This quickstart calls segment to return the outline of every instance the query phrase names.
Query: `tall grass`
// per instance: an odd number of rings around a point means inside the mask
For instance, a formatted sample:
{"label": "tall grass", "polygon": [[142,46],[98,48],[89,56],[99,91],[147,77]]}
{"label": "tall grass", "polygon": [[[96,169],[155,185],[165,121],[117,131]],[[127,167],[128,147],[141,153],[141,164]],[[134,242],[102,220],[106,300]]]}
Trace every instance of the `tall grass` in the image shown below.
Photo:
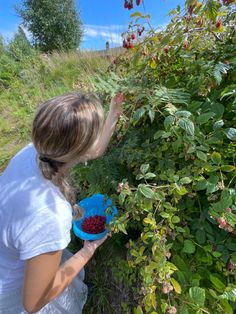
{"label": "tall grass", "polygon": [[[2,171],[11,157],[21,148],[30,141],[30,136],[31,124],[35,110],[38,104],[48,99],[61,94],[73,91],[86,90],[90,90],[89,81],[89,77],[96,73],[102,73],[106,71],[111,61],[111,57],[100,57],[99,54],[87,52],[72,52],[68,53],[54,53],[49,56],[36,53],[33,57],[24,59],[21,63],[8,62],[9,73],[13,73],[8,79],[8,85],[4,86],[0,86],[0,110],[1,114],[0,119],[0,145],[1,149],[0,154],[0,172]],[[14,71],[10,71],[10,67],[14,67]],[[16,72],[15,67],[18,67]]]}

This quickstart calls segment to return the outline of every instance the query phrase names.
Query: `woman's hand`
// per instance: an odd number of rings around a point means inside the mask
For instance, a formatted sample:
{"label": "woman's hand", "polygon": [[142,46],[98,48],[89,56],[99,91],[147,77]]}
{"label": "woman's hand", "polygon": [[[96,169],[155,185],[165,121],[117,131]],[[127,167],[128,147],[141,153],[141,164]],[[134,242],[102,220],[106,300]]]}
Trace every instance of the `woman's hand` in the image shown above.
{"label": "woman's hand", "polygon": [[83,249],[81,249],[85,252],[84,253],[89,260],[93,255],[98,247],[111,235],[109,234],[108,234],[102,238],[98,240],[93,241],[89,241],[85,240],[84,242]]}
{"label": "woman's hand", "polygon": [[119,117],[122,111],[122,108],[121,108],[124,101],[124,94],[120,92],[121,93],[119,93],[111,99],[110,108],[110,113],[111,113],[117,116],[118,117]]}

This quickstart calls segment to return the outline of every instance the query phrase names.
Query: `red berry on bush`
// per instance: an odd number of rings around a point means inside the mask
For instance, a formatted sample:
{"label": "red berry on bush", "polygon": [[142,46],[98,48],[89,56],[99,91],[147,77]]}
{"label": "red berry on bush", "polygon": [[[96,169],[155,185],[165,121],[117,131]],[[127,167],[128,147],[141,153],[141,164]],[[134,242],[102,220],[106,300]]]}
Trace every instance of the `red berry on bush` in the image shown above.
{"label": "red berry on bush", "polygon": [[224,60],[223,64],[224,63],[225,64],[229,64],[229,61],[228,60]]}
{"label": "red berry on bush", "polygon": [[141,0],[136,0],[136,5],[139,6],[141,2]]}
{"label": "red berry on bush", "polygon": [[164,52],[167,54],[169,51],[170,50],[166,47],[165,49],[164,47]]}
{"label": "red berry on bush", "polygon": [[134,46],[132,43],[129,43],[129,47],[131,50]]}
{"label": "red berry on bush", "polygon": [[87,233],[92,234],[102,233],[105,229],[106,216],[105,218],[105,216],[96,215],[94,216],[86,217],[83,222],[82,225],[82,230]]}
{"label": "red berry on bush", "polygon": [[135,34],[133,32],[131,35],[131,39],[134,40],[135,38]]}
{"label": "red berry on bush", "polygon": [[186,49],[188,48],[188,43],[186,41],[183,46],[185,50]]}
{"label": "red berry on bush", "polygon": [[220,28],[222,24],[221,20],[217,20],[216,25],[215,23],[216,28],[220,29],[218,28]]}

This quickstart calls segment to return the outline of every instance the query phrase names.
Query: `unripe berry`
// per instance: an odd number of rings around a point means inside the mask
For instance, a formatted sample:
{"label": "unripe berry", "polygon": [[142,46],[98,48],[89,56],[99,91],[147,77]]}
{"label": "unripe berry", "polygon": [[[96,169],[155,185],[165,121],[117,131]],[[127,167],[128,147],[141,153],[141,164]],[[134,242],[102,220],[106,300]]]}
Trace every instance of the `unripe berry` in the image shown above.
{"label": "unripe berry", "polygon": [[217,220],[219,224],[219,228],[222,228],[223,229],[227,224],[226,220],[222,217],[219,217]]}
{"label": "unripe berry", "polygon": [[172,306],[168,308],[166,312],[166,314],[176,314],[177,312],[177,311],[176,307]]}

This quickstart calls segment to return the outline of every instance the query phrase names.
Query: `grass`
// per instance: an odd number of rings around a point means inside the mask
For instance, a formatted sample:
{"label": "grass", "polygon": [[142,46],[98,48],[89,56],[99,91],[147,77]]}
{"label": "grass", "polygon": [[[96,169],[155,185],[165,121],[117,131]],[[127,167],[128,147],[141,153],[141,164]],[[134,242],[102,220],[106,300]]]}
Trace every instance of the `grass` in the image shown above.
{"label": "grass", "polygon": [[[100,57],[96,55],[88,53],[83,53],[71,52],[69,53],[55,53],[48,57],[41,55],[36,55],[33,59],[17,64],[18,68],[18,75],[9,77],[9,85],[5,88],[0,89],[0,110],[1,114],[0,125],[0,134],[1,132],[0,143],[1,148],[0,157],[0,172],[2,172],[11,157],[30,140],[31,125],[35,110],[38,104],[46,100],[58,95],[73,91],[85,90],[89,90],[89,77],[95,73],[101,73],[107,70],[110,63],[110,59]],[[9,67],[17,67],[9,62]]]}

